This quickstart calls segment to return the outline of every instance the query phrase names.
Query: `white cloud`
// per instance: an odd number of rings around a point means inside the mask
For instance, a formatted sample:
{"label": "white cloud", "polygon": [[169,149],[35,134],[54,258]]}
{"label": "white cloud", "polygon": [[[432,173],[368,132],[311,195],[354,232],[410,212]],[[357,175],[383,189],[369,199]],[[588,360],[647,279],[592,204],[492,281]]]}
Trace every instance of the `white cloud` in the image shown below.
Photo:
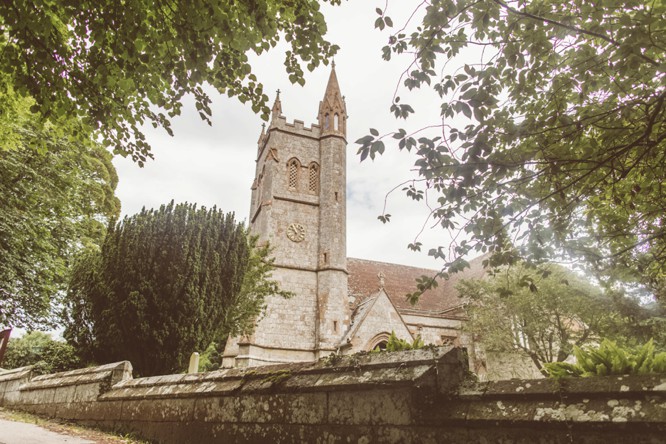
{"label": "white cloud", "polygon": [[[387,209],[393,220],[384,226],[376,217],[381,214],[386,193],[401,182],[415,177],[412,154],[398,152],[396,147],[389,144],[385,155],[373,161],[359,162],[354,141],[366,134],[370,127],[385,131],[401,126],[389,112],[393,93],[405,64],[381,61],[381,49],[390,35],[373,30],[375,2],[356,2],[337,7],[324,6],[329,26],[329,39],[342,47],[336,59],[336,69],[342,92],[345,96],[349,113],[348,132],[348,192],[347,227],[349,256],[435,268],[439,265],[424,253],[412,253],[406,245],[414,240],[428,214],[424,205],[407,198],[398,190],[391,195]],[[256,143],[263,122],[250,108],[209,90],[213,103],[213,127],[201,121],[190,99],[185,105],[182,115],[173,121],[174,138],[161,131],[145,128],[155,159],[140,168],[129,160],[118,157],[114,162],[118,170],[120,181],[117,193],[123,205],[123,214],[133,214],[143,207],[156,207],[171,200],[195,202],[207,206],[216,205],[226,211],[234,211],[240,220],[246,219],[249,211],[250,188],[254,175]],[[323,95],[330,70],[325,66],[306,76],[306,86],[291,85],[284,70],[282,54],[275,52],[253,58],[253,69],[273,99],[275,89],[280,89],[284,114],[290,122],[297,118],[309,125],[315,122],[319,102]],[[439,108],[436,93],[428,92],[410,96],[409,102],[418,112],[408,123],[412,129],[437,123]],[[431,230],[423,236],[424,245],[448,245],[443,230]],[[411,2],[397,4],[404,13],[415,4]]]}

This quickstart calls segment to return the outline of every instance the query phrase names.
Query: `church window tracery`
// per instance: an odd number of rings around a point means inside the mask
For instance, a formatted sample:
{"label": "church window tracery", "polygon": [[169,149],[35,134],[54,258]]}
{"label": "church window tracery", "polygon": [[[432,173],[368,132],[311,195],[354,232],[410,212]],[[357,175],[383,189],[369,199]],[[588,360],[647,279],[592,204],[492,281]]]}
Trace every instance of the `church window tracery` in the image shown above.
{"label": "church window tracery", "polygon": [[308,191],[311,193],[317,193],[319,189],[319,167],[317,163],[313,162],[309,165],[309,170]]}
{"label": "church window tracery", "polygon": [[299,173],[300,167],[300,163],[298,159],[292,158],[288,163],[288,188],[293,191],[297,189],[298,185]]}

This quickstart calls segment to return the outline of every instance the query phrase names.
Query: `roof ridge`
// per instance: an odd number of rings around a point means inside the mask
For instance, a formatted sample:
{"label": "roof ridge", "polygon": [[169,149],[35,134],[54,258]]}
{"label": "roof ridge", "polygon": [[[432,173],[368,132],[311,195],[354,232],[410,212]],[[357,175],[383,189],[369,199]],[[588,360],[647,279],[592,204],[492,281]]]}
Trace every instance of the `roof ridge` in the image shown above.
{"label": "roof ridge", "polygon": [[426,268],[403,264],[394,263],[375,260],[358,258],[347,257],[347,261],[352,260],[358,261],[369,262],[377,264],[383,264],[391,266],[396,266],[427,271],[440,272],[436,269]]}

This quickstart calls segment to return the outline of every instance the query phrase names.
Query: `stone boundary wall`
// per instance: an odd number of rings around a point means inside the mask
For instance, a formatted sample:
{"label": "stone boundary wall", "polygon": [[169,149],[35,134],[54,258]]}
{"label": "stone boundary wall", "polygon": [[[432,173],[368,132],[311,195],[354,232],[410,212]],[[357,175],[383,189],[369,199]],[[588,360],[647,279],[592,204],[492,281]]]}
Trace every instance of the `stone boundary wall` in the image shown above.
{"label": "stone boundary wall", "polygon": [[0,405],[136,435],[161,443],[371,443],[623,443],[662,443],[666,436],[666,375],[618,376],[583,379],[549,380],[518,380],[477,383],[468,378],[464,351],[454,348],[438,348],[416,351],[331,357],[315,363],[268,366],[249,369],[227,369],[206,373],[132,379],[130,363],[126,362],[50,375],[34,376],[29,367],[0,374]]}
{"label": "stone boundary wall", "polygon": [[20,402],[21,395],[20,386],[29,382],[33,375],[32,366],[28,366],[5,371],[0,373],[0,406],[6,407],[10,407]]}

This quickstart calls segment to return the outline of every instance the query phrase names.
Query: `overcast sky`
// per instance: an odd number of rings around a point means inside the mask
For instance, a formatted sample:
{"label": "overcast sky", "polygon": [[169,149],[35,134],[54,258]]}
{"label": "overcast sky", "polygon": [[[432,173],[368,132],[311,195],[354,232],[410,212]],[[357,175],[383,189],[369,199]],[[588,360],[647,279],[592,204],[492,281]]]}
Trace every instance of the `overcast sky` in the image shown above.
{"label": "overcast sky", "polygon": [[[351,0],[338,7],[323,6],[329,27],[328,39],[342,47],[335,59],[340,88],[346,99],[348,114],[347,196],[347,256],[439,269],[439,264],[424,253],[411,252],[407,247],[421,229],[428,213],[423,203],[414,202],[398,190],[389,197],[387,210],[393,220],[384,226],[376,217],[381,214],[386,194],[397,185],[416,176],[412,171],[414,155],[399,152],[396,146],[388,145],[385,156],[360,163],[355,140],[367,134],[370,127],[379,129],[382,133],[404,125],[388,113],[392,97],[401,73],[409,63],[409,58],[385,63],[381,58],[381,50],[391,34],[374,30],[375,7],[384,7],[385,2]],[[238,220],[248,220],[250,188],[253,179],[257,143],[262,121],[250,108],[208,89],[212,99],[213,125],[209,126],[200,120],[191,99],[185,104],[182,116],[173,120],[174,138],[160,130],[145,128],[155,158],[141,168],[130,160],[117,157],[114,161],[120,179],[117,191],[124,215],[137,213],[142,207],[156,207],[173,199],[177,202],[192,202],[209,207],[215,205],[226,211],[235,211]],[[305,87],[290,84],[284,69],[282,51],[275,51],[252,59],[254,71],[273,101],[276,89],[281,89],[282,110],[288,121],[303,120],[307,126],[316,123],[318,105],[323,95],[331,67],[321,67],[312,73],[306,73]],[[417,110],[415,117],[409,119],[409,127],[417,128],[438,123],[440,103],[437,94],[431,90],[415,95],[400,95]],[[449,244],[445,231],[436,229],[427,231],[421,238],[425,247]],[[401,1],[402,11],[389,9],[390,15],[398,26],[418,3]]]}

